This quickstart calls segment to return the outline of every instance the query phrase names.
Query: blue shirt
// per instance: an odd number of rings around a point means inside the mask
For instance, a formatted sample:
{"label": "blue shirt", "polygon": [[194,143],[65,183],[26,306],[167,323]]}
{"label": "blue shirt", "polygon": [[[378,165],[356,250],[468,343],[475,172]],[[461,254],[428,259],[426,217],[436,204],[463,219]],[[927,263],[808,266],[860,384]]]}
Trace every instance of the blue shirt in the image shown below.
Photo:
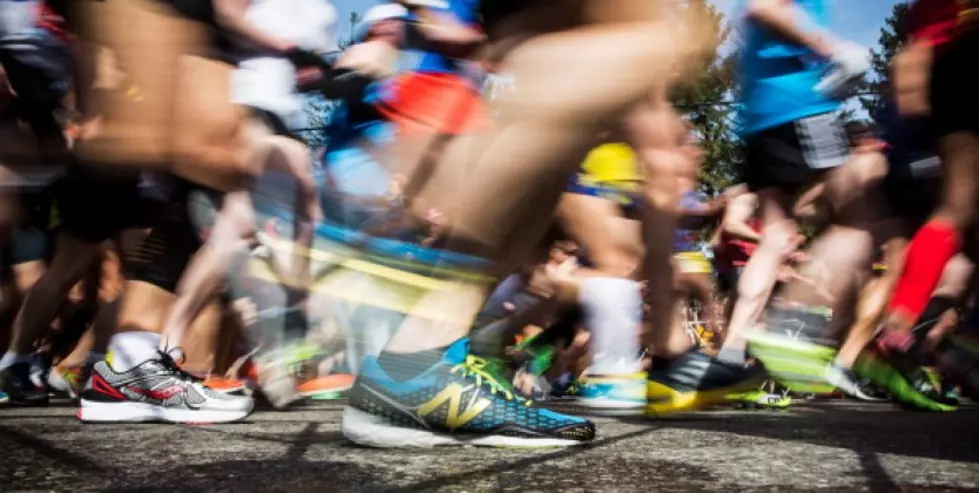
{"label": "blue shirt", "polygon": [[[408,42],[403,54],[403,66],[405,70],[432,73],[447,73],[458,74],[462,73],[462,62],[457,59],[444,55],[436,51],[417,36],[409,36]],[[428,8],[438,14],[452,16],[462,24],[474,26],[478,24],[478,0],[446,0],[447,8]],[[413,13],[409,18],[409,22],[418,22],[418,18]]]}
{"label": "blue shirt", "polygon": [[[743,133],[751,134],[807,117],[835,111],[839,108],[841,102],[814,90],[827,69],[827,62],[807,48],[795,45],[748,18],[745,22],[746,42],[740,63],[741,88],[742,94],[741,119]],[[828,0],[795,0],[796,7],[806,12],[815,25],[824,28],[828,25]]]}

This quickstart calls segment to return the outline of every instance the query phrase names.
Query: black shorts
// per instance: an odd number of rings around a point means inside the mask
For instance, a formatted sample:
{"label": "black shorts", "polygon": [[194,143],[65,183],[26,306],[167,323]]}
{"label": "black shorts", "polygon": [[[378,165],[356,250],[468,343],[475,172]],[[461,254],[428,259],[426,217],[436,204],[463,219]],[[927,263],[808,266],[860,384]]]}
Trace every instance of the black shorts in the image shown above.
{"label": "black shorts", "polygon": [[160,213],[152,223],[152,229],[149,235],[126,262],[127,278],[151,284],[173,293],[183,273],[190,260],[203,244],[200,234],[194,224],[189,205],[189,197],[203,187],[172,176],[172,190]]}
{"label": "black shorts", "polygon": [[745,180],[750,189],[754,191],[770,188],[777,188],[793,194],[817,181],[825,172],[845,164],[849,153],[849,145],[844,131],[833,113],[828,113],[804,118],[755,133],[745,138]]}
{"label": "black shorts", "polygon": [[881,185],[890,210],[891,216],[903,219],[909,229],[909,233],[917,230],[926,222],[940,202],[942,191],[942,169],[940,160],[937,155],[934,125],[931,119],[894,121],[898,128],[894,129],[887,155],[888,163],[888,172]]}
{"label": "black shorts", "polygon": [[727,295],[737,292],[740,276],[744,269],[743,266],[722,266],[715,265],[715,269],[719,293]]}
{"label": "black shorts", "polygon": [[930,93],[933,120],[937,134],[942,136],[965,131],[979,134],[979,64],[976,60],[979,52],[979,27],[964,33],[944,47],[939,48],[933,64]]}
{"label": "black shorts", "polygon": [[100,243],[125,230],[149,227],[160,213],[164,205],[161,199],[141,185],[141,177],[135,173],[110,171],[76,165],[71,167],[63,180],[59,183],[56,204],[60,221],[60,231],[86,241]]}
{"label": "black shorts", "polygon": [[63,99],[68,89],[69,75],[72,71],[73,60],[70,48],[57,38],[45,32],[21,36],[9,36],[0,41],[0,64],[4,67],[10,84],[17,96],[12,104],[17,115],[32,126],[33,130],[40,136],[63,139],[60,123],[56,120],[56,112],[61,108]]}
{"label": "black shorts", "polygon": [[5,266],[11,266],[36,261],[46,260],[50,258],[53,193],[53,187],[24,191],[21,195],[21,202],[23,209],[22,217],[13,232],[9,245],[0,252],[0,259]]}

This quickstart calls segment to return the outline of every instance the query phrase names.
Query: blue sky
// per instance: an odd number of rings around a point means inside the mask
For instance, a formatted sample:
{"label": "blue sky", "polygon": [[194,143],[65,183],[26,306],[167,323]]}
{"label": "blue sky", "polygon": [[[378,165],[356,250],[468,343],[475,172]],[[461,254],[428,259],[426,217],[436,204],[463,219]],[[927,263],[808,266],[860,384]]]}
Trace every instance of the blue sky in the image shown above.
{"label": "blue sky", "polygon": [[[836,32],[851,40],[869,48],[876,47],[879,30],[891,9],[900,0],[831,0],[836,2],[836,9],[834,23]],[[333,0],[339,11],[337,37],[344,37],[349,35],[349,26],[348,19],[351,11],[363,12],[372,5],[379,3],[379,0]],[[730,13],[741,0],[710,0],[725,13]]]}

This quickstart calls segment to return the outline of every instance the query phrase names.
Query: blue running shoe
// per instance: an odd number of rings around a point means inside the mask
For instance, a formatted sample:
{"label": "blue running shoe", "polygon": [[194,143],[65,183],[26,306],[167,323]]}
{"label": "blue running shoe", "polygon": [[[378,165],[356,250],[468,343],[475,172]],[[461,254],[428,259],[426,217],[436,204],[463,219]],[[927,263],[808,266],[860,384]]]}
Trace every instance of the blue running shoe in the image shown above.
{"label": "blue running shoe", "polygon": [[540,407],[516,394],[504,379],[496,376],[485,360],[469,354],[468,339],[461,339],[447,349],[440,362],[424,373],[408,381],[398,382],[391,379],[372,357],[367,358],[353,388],[343,415],[341,430],[346,437],[357,444],[376,447],[430,447],[448,445],[465,445],[499,447],[554,447],[580,445],[595,439],[595,426],[587,420],[554,412]]}
{"label": "blue running shoe", "polygon": [[577,402],[580,406],[590,408],[600,412],[606,412],[618,414],[634,412],[636,414],[642,414],[647,402],[646,387],[647,377],[646,373],[635,373],[630,375],[589,375],[583,378],[577,395]]}
{"label": "blue running shoe", "polygon": [[9,400],[9,395],[2,391],[0,391],[0,404],[5,404],[10,401]]}

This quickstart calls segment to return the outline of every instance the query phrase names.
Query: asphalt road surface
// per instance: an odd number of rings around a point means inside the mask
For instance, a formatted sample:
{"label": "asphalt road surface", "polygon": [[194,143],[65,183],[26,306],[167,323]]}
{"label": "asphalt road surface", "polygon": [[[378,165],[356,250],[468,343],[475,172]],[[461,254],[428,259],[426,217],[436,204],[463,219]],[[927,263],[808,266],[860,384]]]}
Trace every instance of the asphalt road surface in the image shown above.
{"label": "asphalt road surface", "polygon": [[322,403],[284,412],[258,411],[245,423],[213,426],[131,425],[83,425],[75,419],[73,407],[65,401],[44,409],[0,408],[0,491],[314,491],[325,492],[362,491],[558,491],[565,492],[778,491],[960,492],[979,490],[979,407],[943,415],[900,411],[889,405],[833,401],[797,405],[787,411],[715,411],[651,420],[597,419],[600,438],[588,447],[531,451],[465,448],[418,450],[375,450],[350,445],[338,431],[343,403]]}

